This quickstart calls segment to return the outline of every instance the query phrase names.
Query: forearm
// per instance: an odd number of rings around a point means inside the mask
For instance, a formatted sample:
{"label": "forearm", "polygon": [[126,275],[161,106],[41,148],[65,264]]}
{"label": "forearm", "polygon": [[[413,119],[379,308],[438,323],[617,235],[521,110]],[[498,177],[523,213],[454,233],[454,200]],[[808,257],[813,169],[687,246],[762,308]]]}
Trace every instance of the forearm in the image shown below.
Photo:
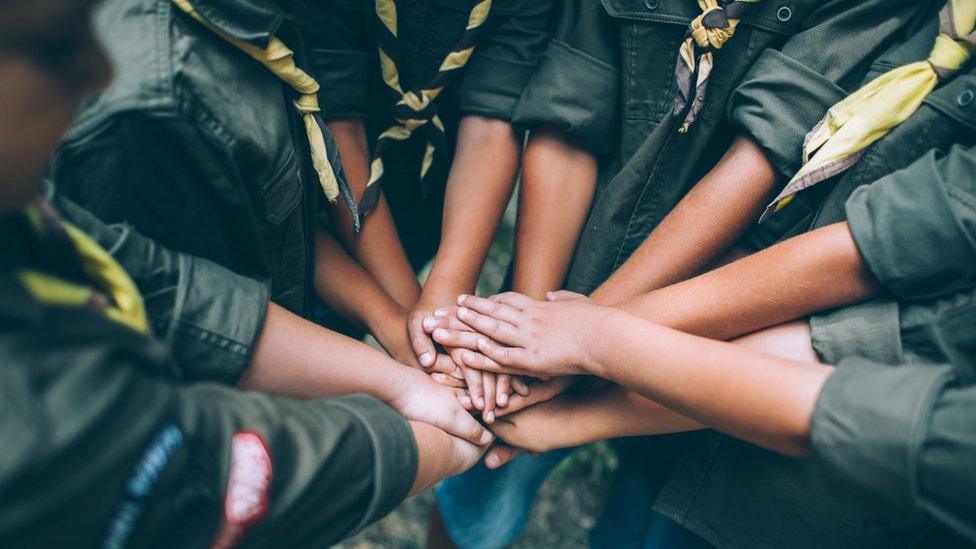
{"label": "forearm", "polygon": [[799,236],[695,278],[650,293],[619,305],[621,309],[641,318],[685,332],[711,338],[724,340],[806,316],[815,312],[865,300],[877,295],[880,288],[861,256],[846,223],[837,223]]}
{"label": "forearm", "polygon": [[446,188],[441,245],[424,289],[425,300],[433,295],[453,300],[458,294],[473,291],[486,256],[512,191],[519,164],[519,139],[508,122],[475,116],[466,116],[460,123],[457,148]]}
{"label": "forearm", "polygon": [[591,373],[611,380],[693,420],[771,449],[793,455],[806,455],[809,451],[810,422],[820,390],[833,370],[830,366],[786,360],[744,348],[683,333],[643,321],[621,312],[608,314],[594,332],[588,343],[589,354],[583,360]]}
{"label": "forearm", "polygon": [[240,389],[254,390],[300,398],[314,398],[359,393],[369,394],[386,403],[394,402],[398,396],[406,392],[410,374],[417,371],[402,366],[379,351],[364,344],[311,323],[271,303],[250,365],[239,382]]}
{"label": "forearm", "polygon": [[597,175],[597,161],[590,153],[569,143],[559,129],[542,128],[533,132],[526,149],[523,165],[516,235],[513,290],[538,299],[545,299],[546,292],[561,289],[593,197]]}
{"label": "forearm", "polygon": [[581,396],[567,396],[560,398],[572,409],[571,416],[576,419],[571,424],[576,426],[571,430],[578,439],[572,446],[596,441],[622,437],[643,436],[689,431],[701,428],[700,424],[681,415],[638,394],[615,385]]}
{"label": "forearm", "polygon": [[775,171],[759,147],[751,138],[739,136],[716,166],[691,190],[623,265],[606,282],[593,292],[592,298],[601,304],[612,305],[689,278],[702,271],[727,251],[758,218],[772,194],[777,179]]}
{"label": "forearm", "polygon": [[390,318],[400,318],[400,325],[405,325],[406,311],[378,286],[373,278],[347,252],[335,238],[320,228],[316,233],[315,274],[316,295],[331,309],[348,321],[375,334],[381,333],[389,323]]}
{"label": "forearm", "polygon": [[[330,213],[335,220],[334,225],[342,241],[355,258],[376,281],[378,285],[402,307],[411,309],[419,298],[420,290],[415,275],[407,259],[398,235],[392,215],[385,199],[381,197],[375,208],[364,218],[361,233],[354,234],[350,212],[340,203],[331,208]],[[370,157],[367,139],[361,119],[330,120],[327,125],[338,145],[342,156],[343,167],[354,196],[360,201],[370,176]]]}
{"label": "forearm", "polygon": [[454,443],[448,434],[433,426],[419,422],[411,422],[418,452],[418,468],[413,486],[410,491],[409,496],[415,495],[429,488],[445,478],[460,473],[462,466],[455,461]]}

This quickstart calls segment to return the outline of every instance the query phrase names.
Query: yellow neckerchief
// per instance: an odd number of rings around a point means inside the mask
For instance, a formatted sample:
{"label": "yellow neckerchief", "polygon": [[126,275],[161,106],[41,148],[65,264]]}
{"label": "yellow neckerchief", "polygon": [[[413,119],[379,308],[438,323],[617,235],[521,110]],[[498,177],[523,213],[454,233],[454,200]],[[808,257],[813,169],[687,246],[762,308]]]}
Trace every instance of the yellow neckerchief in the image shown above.
{"label": "yellow neckerchief", "polygon": [[397,10],[395,0],[376,0],[376,14],[380,22],[377,40],[382,77],[395,102],[394,113],[395,124],[382,133],[377,140],[371,164],[370,178],[359,206],[360,212],[364,215],[374,207],[379,199],[381,188],[379,183],[384,174],[383,154],[392,144],[407,140],[419,128],[426,127],[428,137],[424,156],[420,170],[421,181],[425,182],[436,153],[446,145],[446,131],[433,103],[449,82],[466,64],[474,51],[476,39],[490,12],[492,0],[482,0],[473,7],[469,15],[465,31],[455,48],[444,59],[432,81],[419,90],[403,90],[397,65],[398,49],[398,33]]}
{"label": "yellow neckerchief", "polygon": [[300,95],[293,105],[303,119],[309,144],[313,166],[318,175],[320,184],[329,202],[334,203],[342,193],[353,215],[354,221],[357,231],[359,227],[358,208],[351,193],[343,191],[328,158],[328,152],[324,136],[323,123],[319,114],[321,110],[317,96],[320,86],[314,78],[295,64],[293,52],[278,37],[272,37],[267,48],[260,48],[246,41],[235,38],[210,22],[199,13],[189,0],[171,0],[177,7],[217,35],[263,65],[278,78],[293,89]]}
{"label": "yellow neckerchief", "polygon": [[[59,226],[73,245],[81,261],[81,267],[85,274],[97,283],[98,288],[64,280],[56,276],[33,269],[23,269],[16,274],[27,291],[40,302],[51,305],[77,308],[89,307],[103,314],[108,318],[141,333],[148,333],[148,321],[142,297],[136,285],[120,265],[100,246],[76,227],[58,219]],[[42,238],[49,236],[43,216],[36,206],[29,206],[23,212],[38,235]],[[109,293],[107,297],[101,294],[102,289]]]}
{"label": "yellow neckerchief", "polygon": [[703,13],[693,20],[689,28],[687,36],[680,48],[675,74],[679,92],[675,107],[675,114],[680,115],[688,109],[679,129],[679,133],[686,133],[694,122],[704,103],[708,82],[714,66],[714,51],[722,48],[727,41],[732,38],[741,19],[760,0],[734,0],[723,5],[717,0],[697,0]]}
{"label": "yellow neckerchief", "polygon": [[820,121],[806,137],[804,144],[804,165],[767,208],[760,221],[789,204],[797,193],[844,171],[855,164],[867,148],[914,114],[937,85],[963,67],[976,50],[976,0],[950,0],[940,13],[941,31],[927,60],[906,65],[887,72],[842,101],[831,107],[824,119]]}

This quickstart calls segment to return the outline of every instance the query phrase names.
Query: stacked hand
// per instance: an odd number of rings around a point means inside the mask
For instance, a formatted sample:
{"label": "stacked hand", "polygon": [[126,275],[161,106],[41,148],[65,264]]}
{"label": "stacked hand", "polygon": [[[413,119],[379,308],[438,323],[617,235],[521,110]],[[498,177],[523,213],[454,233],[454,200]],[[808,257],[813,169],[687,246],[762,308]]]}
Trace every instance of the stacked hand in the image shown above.
{"label": "stacked hand", "polygon": [[570,408],[568,399],[546,402],[569,388],[578,378],[574,375],[585,373],[584,364],[588,362],[587,327],[600,320],[606,310],[590,303],[584,296],[568,292],[553,292],[548,296],[549,302],[540,302],[516,293],[501,294],[488,299],[465,295],[458,297],[458,306],[441,308],[425,320],[424,327],[436,343],[453,350],[452,354],[462,365],[470,388],[472,375],[503,374],[522,375],[548,380],[534,387],[531,396],[514,395],[510,405],[497,411],[494,415],[501,419],[491,427],[496,434],[511,445],[498,445],[487,454],[485,461],[490,468],[502,466],[523,449],[536,452],[571,445],[574,441],[564,436],[569,430],[553,427],[567,424],[564,417]]}

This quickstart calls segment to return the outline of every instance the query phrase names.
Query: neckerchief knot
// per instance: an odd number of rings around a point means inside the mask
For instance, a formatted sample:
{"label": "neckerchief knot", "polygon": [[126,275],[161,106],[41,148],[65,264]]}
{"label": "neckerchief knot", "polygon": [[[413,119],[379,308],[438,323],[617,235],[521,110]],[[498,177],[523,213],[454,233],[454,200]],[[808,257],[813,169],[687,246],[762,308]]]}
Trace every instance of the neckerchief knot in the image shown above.
{"label": "neckerchief knot", "polygon": [[717,0],[698,0],[702,13],[690,23],[685,41],[681,45],[675,71],[678,90],[674,113],[683,119],[679,129],[679,133],[686,133],[697,118],[706,98],[708,82],[714,66],[714,52],[720,49],[732,38],[741,19],[760,0],[733,0],[729,2]]}

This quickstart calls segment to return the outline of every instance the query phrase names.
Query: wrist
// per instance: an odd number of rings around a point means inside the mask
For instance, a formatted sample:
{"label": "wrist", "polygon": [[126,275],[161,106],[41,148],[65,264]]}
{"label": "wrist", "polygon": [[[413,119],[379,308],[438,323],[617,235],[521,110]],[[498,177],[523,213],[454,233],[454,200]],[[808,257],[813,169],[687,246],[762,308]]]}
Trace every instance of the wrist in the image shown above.
{"label": "wrist", "polygon": [[611,379],[611,363],[605,359],[614,343],[614,325],[619,323],[618,317],[625,314],[611,307],[596,306],[593,310],[593,318],[587,324],[591,327],[583,332],[578,362],[582,374],[587,374],[606,379]]}

